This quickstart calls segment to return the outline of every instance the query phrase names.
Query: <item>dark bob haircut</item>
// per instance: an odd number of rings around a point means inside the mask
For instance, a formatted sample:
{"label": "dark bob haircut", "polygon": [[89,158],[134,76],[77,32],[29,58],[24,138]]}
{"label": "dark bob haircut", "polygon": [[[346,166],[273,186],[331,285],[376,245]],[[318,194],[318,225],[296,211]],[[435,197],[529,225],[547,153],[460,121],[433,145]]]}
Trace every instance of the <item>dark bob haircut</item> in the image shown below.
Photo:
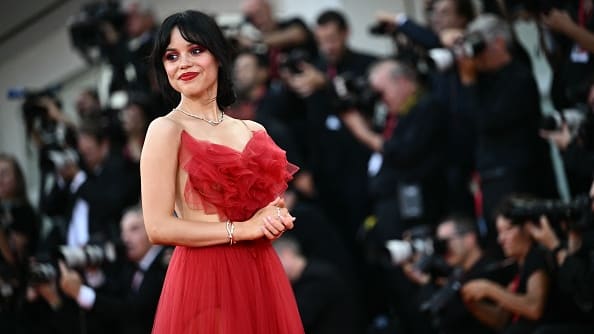
{"label": "dark bob haircut", "polygon": [[235,102],[235,95],[230,74],[232,50],[220,29],[212,17],[198,11],[188,10],[180,13],[173,14],[166,18],[160,27],[156,37],[150,60],[154,69],[154,73],[157,84],[163,95],[173,103],[179,101],[180,94],[173,89],[169,83],[163,63],[163,57],[169,44],[172,31],[177,27],[183,38],[190,42],[203,46],[212,54],[219,63],[218,76],[218,84],[216,101],[220,110],[224,109]]}

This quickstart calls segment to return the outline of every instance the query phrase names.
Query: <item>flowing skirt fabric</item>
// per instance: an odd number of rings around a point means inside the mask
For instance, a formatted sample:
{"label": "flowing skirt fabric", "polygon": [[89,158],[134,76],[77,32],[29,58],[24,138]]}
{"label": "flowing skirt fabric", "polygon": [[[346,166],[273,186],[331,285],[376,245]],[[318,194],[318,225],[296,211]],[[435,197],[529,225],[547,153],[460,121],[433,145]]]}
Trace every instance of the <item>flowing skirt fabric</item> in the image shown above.
{"label": "flowing skirt fabric", "polygon": [[153,334],[182,334],[186,333],[225,334],[290,334],[304,333],[292,289],[278,257],[269,240],[257,240],[259,241],[242,242],[232,246],[226,245],[193,248],[178,246],[173,253],[161,295],[153,329]]}

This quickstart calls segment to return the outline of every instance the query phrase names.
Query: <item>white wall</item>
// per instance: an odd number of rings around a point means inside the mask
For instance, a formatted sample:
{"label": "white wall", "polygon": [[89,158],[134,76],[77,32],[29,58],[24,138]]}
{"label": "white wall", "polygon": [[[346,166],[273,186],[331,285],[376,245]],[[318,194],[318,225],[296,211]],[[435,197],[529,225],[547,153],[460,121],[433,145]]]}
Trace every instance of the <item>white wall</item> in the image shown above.
{"label": "white wall", "polygon": [[[0,152],[6,152],[16,155],[25,171],[30,189],[29,193],[33,195],[37,180],[34,150],[28,150],[20,112],[21,101],[7,100],[6,93],[9,88],[17,86],[39,89],[56,82],[64,83],[60,95],[63,101],[66,112],[73,113],[73,101],[79,91],[86,87],[95,86],[100,74],[99,68],[89,68],[70,45],[66,22],[71,15],[80,11],[81,1],[68,1],[56,10],[10,40],[0,45],[0,113]],[[406,9],[410,12],[418,12],[419,1],[411,0],[375,0],[371,1],[351,0],[274,0],[274,5],[279,16],[300,16],[312,25],[317,15],[323,10],[329,8],[337,8],[346,13],[352,28],[351,45],[355,48],[368,51],[380,55],[386,55],[391,52],[391,44],[387,39],[371,37],[367,32],[376,11],[382,9],[397,11]],[[211,13],[240,13],[240,0],[220,0],[216,1],[196,0],[172,0],[166,1],[146,0],[152,5],[160,20],[173,12],[192,8]]]}

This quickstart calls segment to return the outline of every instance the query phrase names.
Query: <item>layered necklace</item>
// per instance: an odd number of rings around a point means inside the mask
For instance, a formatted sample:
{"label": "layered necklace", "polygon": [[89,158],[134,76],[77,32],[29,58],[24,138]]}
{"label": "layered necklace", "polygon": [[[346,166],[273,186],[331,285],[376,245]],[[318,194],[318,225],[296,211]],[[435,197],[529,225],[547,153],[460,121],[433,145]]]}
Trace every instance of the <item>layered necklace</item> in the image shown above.
{"label": "layered necklace", "polygon": [[205,122],[212,126],[216,126],[223,122],[224,118],[224,113],[222,110],[221,113],[220,118],[213,120],[207,119],[203,117],[189,113],[182,109],[178,107],[177,107],[172,110],[176,110],[179,111],[185,115],[194,118]]}

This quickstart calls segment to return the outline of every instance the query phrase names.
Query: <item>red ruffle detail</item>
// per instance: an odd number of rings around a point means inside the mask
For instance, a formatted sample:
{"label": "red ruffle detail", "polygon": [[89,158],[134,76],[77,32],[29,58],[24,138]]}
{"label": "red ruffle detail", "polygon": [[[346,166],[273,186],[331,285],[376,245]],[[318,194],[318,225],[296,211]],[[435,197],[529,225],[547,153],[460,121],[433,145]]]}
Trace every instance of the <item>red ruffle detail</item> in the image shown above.
{"label": "red ruffle detail", "polygon": [[249,219],[258,210],[273,200],[287,189],[287,184],[299,168],[287,161],[285,151],[279,148],[264,130],[254,131],[251,138],[242,151],[207,141],[193,138],[188,132],[182,130],[179,157],[179,161],[182,167],[189,175],[184,190],[185,199],[190,208],[203,210],[208,214],[218,214],[221,220],[243,221]]}

